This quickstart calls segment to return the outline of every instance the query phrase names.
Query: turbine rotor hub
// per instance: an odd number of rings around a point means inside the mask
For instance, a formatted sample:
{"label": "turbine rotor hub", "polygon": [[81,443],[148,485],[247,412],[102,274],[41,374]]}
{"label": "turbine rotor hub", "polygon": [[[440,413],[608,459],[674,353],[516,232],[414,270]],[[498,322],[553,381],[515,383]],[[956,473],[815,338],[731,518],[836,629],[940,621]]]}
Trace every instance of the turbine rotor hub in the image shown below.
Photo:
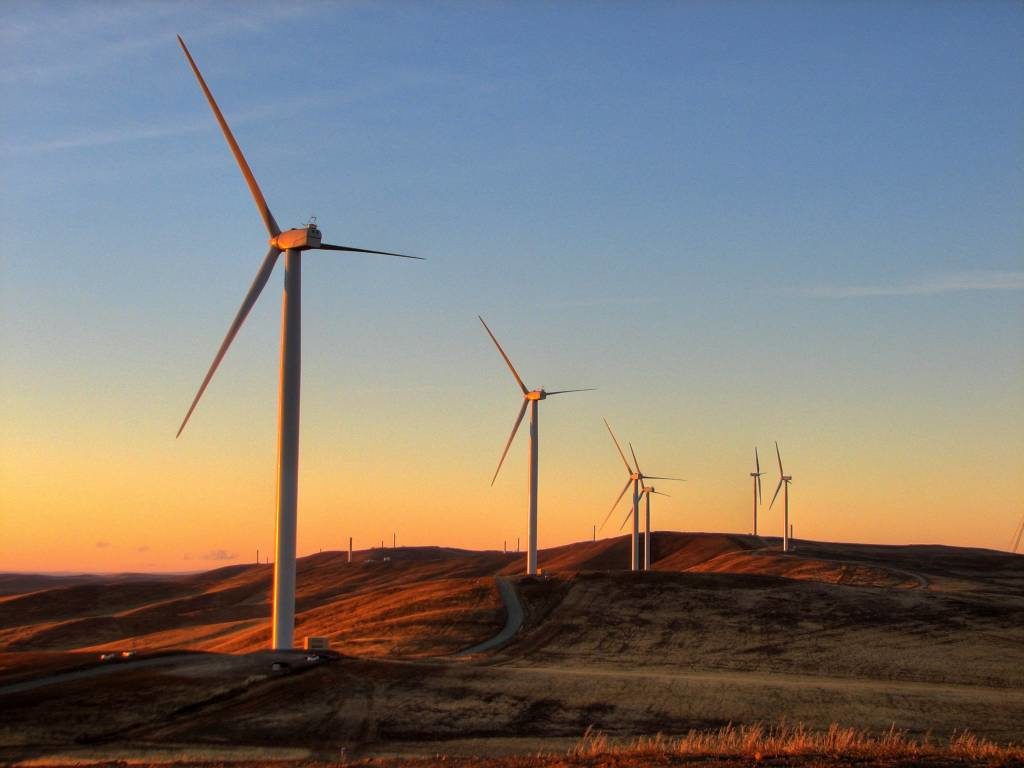
{"label": "turbine rotor hub", "polygon": [[303,228],[290,229],[270,238],[270,245],[283,251],[292,250],[302,250],[315,249],[321,247],[321,233],[314,223],[310,224]]}
{"label": "turbine rotor hub", "polygon": [[537,401],[546,399],[547,393],[542,389],[540,390],[536,390],[526,393],[525,398],[527,400],[533,400]]}

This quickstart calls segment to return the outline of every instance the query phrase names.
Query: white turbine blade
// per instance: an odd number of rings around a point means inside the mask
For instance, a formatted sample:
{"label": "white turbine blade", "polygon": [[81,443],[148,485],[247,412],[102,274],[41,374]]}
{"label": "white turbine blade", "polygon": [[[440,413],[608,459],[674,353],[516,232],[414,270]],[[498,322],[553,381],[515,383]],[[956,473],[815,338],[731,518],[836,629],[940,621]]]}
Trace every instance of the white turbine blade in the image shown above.
{"label": "white turbine blade", "polygon": [[630,441],[628,444],[634,461],[634,465],[638,474],[643,475],[643,474],[639,466],[639,463],[632,445]]}
{"label": "white turbine blade", "polygon": [[523,403],[517,417],[511,433],[506,444],[491,482],[492,487],[496,479],[509,450],[511,444],[524,417],[527,407],[529,401],[524,399]]}
{"label": "white turbine blade", "polygon": [[1024,519],[1023,517],[1017,532],[1015,540],[1011,551],[1016,554],[1021,541],[1022,536],[1024,536]]}
{"label": "white turbine blade", "polygon": [[634,472],[633,468],[630,466],[628,461],[606,419],[603,420],[623,461],[627,468],[627,471],[632,475]]}
{"label": "white turbine blade", "polygon": [[654,476],[644,475],[644,479],[668,480],[685,482],[686,480],[681,478],[660,476]]}
{"label": "white turbine blade", "polygon": [[179,34],[177,38],[200,85],[228,144],[244,177],[267,230],[272,238],[280,234],[280,230],[246,161],[233,135],[214,98],[183,40]]}
{"label": "white turbine blade", "polygon": [[775,441],[775,445],[777,454],[779,470],[780,472],[780,476],[784,476],[784,472],[781,460],[781,455],[780,455],[777,441]]}
{"label": "white turbine blade", "polygon": [[632,483],[632,479],[626,481],[625,485],[608,512],[598,529],[600,531],[608,521],[611,515]]}
{"label": "white turbine blade", "polygon": [[757,490],[757,501],[759,505],[763,505],[763,495],[761,478],[761,474],[759,472],[756,478],[757,484],[756,488]]}
{"label": "white turbine blade", "polygon": [[317,248],[321,250],[341,251],[392,256],[410,259],[425,260],[424,257],[412,256],[397,253],[378,251],[345,246],[341,246],[329,244],[322,244]]}
{"label": "white turbine blade", "polygon": [[759,463],[759,459],[757,449],[755,445],[755,469],[756,473],[760,473]]}
{"label": "white turbine blade", "polygon": [[234,319],[229,327],[228,331],[202,383],[177,432],[176,437],[181,434],[226,352],[269,279],[281,251],[275,247],[271,247],[261,265]]}
{"label": "white turbine blade", "polygon": [[581,389],[574,389],[551,391],[545,391],[545,395],[549,396],[566,393],[580,392],[587,391],[595,391],[597,388],[583,388]]}
{"label": "white turbine blade", "polygon": [[782,486],[784,481],[780,478],[779,484],[778,485],[773,496],[769,509],[771,509],[775,501]]}
{"label": "white turbine blade", "polygon": [[619,531],[621,532],[624,527],[629,520],[633,513],[632,507],[630,509],[625,518],[620,526]]}
{"label": "white turbine blade", "polygon": [[496,346],[499,352],[507,364],[515,379],[519,385],[524,395],[528,393],[529,391],[494,335],[481,316],[477,315],[480,321]]}

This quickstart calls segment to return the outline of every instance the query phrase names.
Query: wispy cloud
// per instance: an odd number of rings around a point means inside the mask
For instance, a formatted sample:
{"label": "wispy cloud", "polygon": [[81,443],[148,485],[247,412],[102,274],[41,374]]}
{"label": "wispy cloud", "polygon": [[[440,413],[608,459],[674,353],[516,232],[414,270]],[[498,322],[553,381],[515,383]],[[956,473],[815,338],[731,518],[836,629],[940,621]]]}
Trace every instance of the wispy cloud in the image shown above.
{"label": "wispy cloud", "polygon": [[552,302],[547,305],[552,308],[564,308],[569,309],[608,306],[622,306],[658,303],[664,300],[660,297],[637,295],[629,296],[569,299]]}
{"label": "wispy cloud", "polygon": [[[156,122],[149,124],[142,123],[114,129],[87,130],[71,135],[61,136],[19,144],[0,145],[0,155],[18,156],[78,149],[83,149],[134,142],[182,136],[205,132],[217,132],[217,125],[207,113],[188,119]],[[247,110],[236,112],[230,119],[233,128],[306,107],[319,101],[314,94],[284,99],[285,109],[281,110],[281,100],[273,105],[261,105]]]}
{"label": "wispy cloud", "polygon": [[802,294],[828,298],[844,298],[857,297],[935,295],[969,291],[1015,291],[1024,290],[1024,271],[1006,270],[976,270],[933,275],[913,280],[886,284],[839,286],[833,285],[822,285],[800,290]]}
{"label": "wispy cloud", "polygon": [[198,6],[182,6],[176,3],[129,2],[105,7],[98,13],[96,6],[57,3],[36,5],[34,14],[25,13],[1,25],[3,48],[0,83],[38,83],[81,76],[84,71],[123,64],[130,58],[174,43],[174,33],[179,32],[188,40],[223,37],[246,31],[251,32],[274,26],[292,18],[308,15],[322,6],[308,3],[292,3],[282,6],[247,4],[243,7],[227,3]]}
{"label": "wispy cloud", "polygon": [[217,550],[212,550],[200,556],[200,559],[218,561],[225,561],[232,560],[237,558],[238,554],[221,549],[215,549]]}

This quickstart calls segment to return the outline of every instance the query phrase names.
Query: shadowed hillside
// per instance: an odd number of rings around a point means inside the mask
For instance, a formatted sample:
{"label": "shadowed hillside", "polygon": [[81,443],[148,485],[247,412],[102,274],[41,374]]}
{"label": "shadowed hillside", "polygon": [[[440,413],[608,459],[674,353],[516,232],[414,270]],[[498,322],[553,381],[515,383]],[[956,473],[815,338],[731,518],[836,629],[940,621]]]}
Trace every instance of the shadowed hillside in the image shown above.
{"label": "shadowed hillside", "polygon": [[[589,727],[619,737],[723,727],[729,723],[801,722],[818,731],[837,721],[882,732],[893,726],[942,738],[964,728],[1003,742],[1024,738],[1024,557],[989,551],[940,547],[884,547],[797,541],[795,551],[781,554],[777,540],[738,535],[664,532],[652,539],[653,572],[628,573],[628,537],[573,544],[541,552],[542,577],[522,577],[523,555],[423,547],[361,552],[350,565],[342,552],[321,553],[299,560],[297,636],[326,634],[345,656],[331,663],[262,651],[269,643],[271,567],[248,565],[171,578],[69,585],[0,599],[0,690],[0,758],[62,753],[88,760],[95,753],[118,759],[125,745],[191,745],[189,749],[292,749],[296,756],[378,755],[495,754],[566,748]],[[467,657],[451,655],[498,633],[506,618],[495,576],[508,577],[523,608],[523,625],[505,647]],[[197,649],[218,653],[183,653],[100,664],[98,649]],[[39,677],[63,671],[59,685]],[[271,659],[287,661],[284,670],[271,667]]]}
{"label": "shadowed hillside", "polygon": [[[729,651],[730,665],[746,654],[761,655],[771,668],[796,669],[785,658],[813,659],[813,646],[832,631],[854,632],[891,624],[894,617],[919,622],[922,634],[934,623],[939,634],[968,626],[970,617],[984,614],[987,594],[1009,599],[1013,617],[1022,592],[1021,557],[987,551],[944,547],[899,547],[797,542],[795,552],[780,553],[777,540],[730,534],[659,532],[652,537],[653,573],[629,575],[629,536],[572,544],[541,551],[540,564],[546,574],[558,574],[554,581],[520,582],[528,628],[517,647],[554,648],[567,658],[576,653],[627,648],[669,664],[714,658],[716,644]],[[362,656],[442,657],[495,635],[504,622],[504,611],[493,576],[521,574],[524,555],[430,547],[358,551],[350,565],[342,552],[321,553],[298,560],[296,637],[324,634],[343,653]],[[143,650],[179,648],[237,653],[268,647],[272,565],[235,565],[202,573],[144,579],[113,577],[0,597],[0,651],[93,651],[113,646]],[[706,612],[718,638],[706,648],[691,636],[682,652],[668,641],[695,627],[696,617]],[[529,634],[557,605],[552,621],[536,636]],[[722,631],[729,626],[742,635],[724,644]],[[18,575],[6,575],[0,583],[16,587]],[[795,627],[800,628],[800,638],[779,639]],[[603,627],[612,639],[603,640],[592,633]],[[21,577],[30,588],[40,584],[31,577]],[[545,632],[559,640],[542,642]],[[850,588],[836,593],[830,585]]]}

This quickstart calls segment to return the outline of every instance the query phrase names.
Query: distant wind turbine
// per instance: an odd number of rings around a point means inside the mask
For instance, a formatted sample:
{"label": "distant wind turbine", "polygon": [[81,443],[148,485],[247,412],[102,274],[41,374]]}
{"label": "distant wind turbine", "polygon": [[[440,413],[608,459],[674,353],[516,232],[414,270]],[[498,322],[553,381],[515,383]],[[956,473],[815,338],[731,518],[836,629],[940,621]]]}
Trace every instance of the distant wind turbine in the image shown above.
{"label": "distant wind turbine", "polygon": [[633,517],[633,526],[631,538],[631,571],[638,571],[641,567],[641,558],[639,536],[639,499],[645,479],[652,479],[682,481],[679,478],[643,475],[630,442],[629,445],[635,466],[630,465],[609,424],[605,418],[604,423],[627,469],[629,477],[598,530],[602,529],[630,486],[633,486],[631,513]]}
{"label": "distant wind turbine", "polygon": [[[644,486],[640,488],[640,494],[645,500],[645,520],[643,570],[648,572],[651,566],[651,529],[650,496],[653,494],[669,497],[670,495],[656,490],[654,486]],[[632,512],[630,510],[619,529],[621,531]]]}
{"label": "distant wind turbine", "polygon": [[400,254],[323,243],[314,221],[304,227],[281,232],[248,165],[214,98],[182,38],[178,35],[178,41],[218,123],[254,200],[269,236],[269,249],[231,325],[178,430],[180,436],[234,338],[266,285],[281,253],[285,252],[284,292],[282,302],[282,331],[279,400],[278,466],[276,546],[274,566],[272,649],[289,649],[293,646],[295,599],[296,524],[297,510],[300,383],[301,307],[301,252],[313,249],[367,253],[418,259]]}
{"label": "distant wind turbine", "polygon": [[527,575],[537,575],[537,506],[539,441],[538,422],[538,402],[552,395],[593,390],[592,388],[547,391],[542,388],[538,390],[529,390],[524,383],[498,341],[482,317],[478,315],[480,321],[506,363],[522,392],[524,399],[507,442],[505,446],[491,482],[493,486],[529,405],[530,412],[529,481],[529,506],[528,545],[526,569]]}
{"label": "distant wind turbine", "polygon": [[771,509],[781,488],[785,485],[784,498],[784,522],[783,551],[789,551],[790,528],[788,520],[788,488],[792,479],[792,476],[785,475],[782,464],[777,441],[775,443],[780,474],[780,479],[771,503],[769,509]]}
{"label": "distant wind turbine", "polygon": [[753,535],[758,536],[758,505],[763,503],[763,496],[761,488],[761,477],[764,473],[760,472],[757,449],[755,446],[755,471],[749,474],[753,479]]}

